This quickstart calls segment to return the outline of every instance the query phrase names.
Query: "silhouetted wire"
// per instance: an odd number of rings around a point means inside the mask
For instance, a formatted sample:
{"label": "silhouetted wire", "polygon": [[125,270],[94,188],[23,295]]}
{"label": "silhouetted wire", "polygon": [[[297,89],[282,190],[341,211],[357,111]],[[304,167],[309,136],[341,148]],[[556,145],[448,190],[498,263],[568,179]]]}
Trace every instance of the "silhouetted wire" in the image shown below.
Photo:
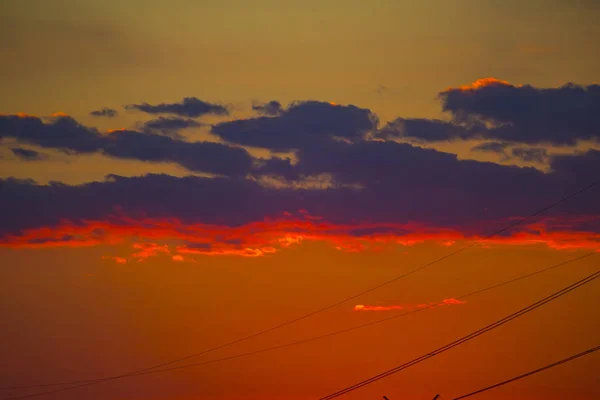
{"label": "silhouetted wire", "polygon": [[[131,376],[140,376],[157,373],[172,371],[205,365],[254,355],[293,346],[307,343],[375,325],[393,320],[404,316],[440,306],[440,305],[432,306],[414,309],[406,312],[370,322],[312,337],[296,341],[247,352],[201,362],[172,367],[141,372]],[[456,297],[457,300],[461,300],[531,277],[583,259],[592,256],[597,253],[592,252],[553,265],[509,280],[505,281]],[[1,389],[27,389],[41,387],[72,385],[86,383],[94,383],[99,381],[99,379],[88,379],[75,381],[58,383],[37,385],[5,387]],[[120,379],[116,377],[113,379]]]}
{"label": "silhouetted wire", "polygon": [[461,396],[451,400],[459,400],[476,395],[481,393],[513,382],[538,373],[555,367],[566,363],[595,352],[600,350],[600,345],[595,347],[587,350],[556,362],[552,363],[540,368],[498,383],[478,390]]}
{"label": "silhouetted wire", "polygon": [[458,346],[471,340],[511,321],[536,309],[586,284],[591,282],[600,277],[600,270],[532,304],[514,313],[446,345],[419,357],[353,385],[347,387],[319,399],[326,400],[332,399],[353,391],[396,373]]}
{"label": "silhouetted wire", "polygon": [[[190,355],[141,369],[118,375],[101,378],[85,383],[85,386],[112,380],[133,376],[137,374],[187,360],[234,345],[282,328],[321,313],[379,289],[418,272],[466,250],[491,238],[507,231],[514,227],[526,222],[543,213],[599,185],[600,185],[600,179],[556,201],[545,207],[502,228],[452,252],[412,270],[382,283],[360,292],[298,317],[243,337]],[[82,386],[75,386],[56,390],[47,393],[52,393],[76,388]],[[34,385],[28,385],[27,387],[23,386],[21,388],[40,386]]]}

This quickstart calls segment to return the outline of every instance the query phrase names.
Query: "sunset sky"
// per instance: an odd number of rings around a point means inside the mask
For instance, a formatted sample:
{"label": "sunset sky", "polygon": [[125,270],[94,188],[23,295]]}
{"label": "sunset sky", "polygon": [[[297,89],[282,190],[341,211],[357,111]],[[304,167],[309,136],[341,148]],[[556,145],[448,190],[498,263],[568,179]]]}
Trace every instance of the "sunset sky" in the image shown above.
{"label": "sunset sky", "polygon": [[[600,250],[600,186],[589,187],[600,179],[600,1],[592,0],[245,0],[3,0],[0,7],[0,400],[16,399],[69,386],[18,387],[88,380],[119,375],[194,355],[296,319],[301,320],[229,346],[168,365],[174,367],[228,358],[207,364],[120,379],[33,397],[54,400],[315,400],[416,358],[512,313],[592,273],[600,268],[600,253],[473,295],[469,294]],[[452,399],[600,345],[600,281],[595,281],[483,336],[408,369],[347,394],[340,398],[406,400]],[[596,400],[600,398],[599,352],[474,397],[484,400]],[[495,236],[488,236],[584,188],[581,193]],[[333,332],[388,318],[385,322],[329,336]],[[323,335],[320,339],[262,352],[266,349]]]}

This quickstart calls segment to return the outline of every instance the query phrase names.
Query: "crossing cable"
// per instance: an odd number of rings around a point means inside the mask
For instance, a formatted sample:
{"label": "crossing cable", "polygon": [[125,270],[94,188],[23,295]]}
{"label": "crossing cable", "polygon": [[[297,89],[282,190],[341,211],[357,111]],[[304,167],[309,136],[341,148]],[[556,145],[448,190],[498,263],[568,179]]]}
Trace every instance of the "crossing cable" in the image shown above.
{"label": "crossing cable", "polygon": [[469,341],[526,314],[586,284],[591,282],[600,277],[600,269],[592,274],[540,300],[512,314],[482,328],[463,337],[445,345],[433,351],[379,374],[358,383],[337,391],[321,398],[318,400],[327,400],[332,399],[353,391],[408,368]]}
{"label": "crossing cable", "polygon": [[487,387],[478,390],[461,396],[451,400],[459,400],[479,394],[484,392],[513,382],[538,373],[555,367],[566,363],[572,361],[576,359],[590,354],[600,350],[600,345],[595,347],[574,355],[556,362],[549,364],[545,366],[523,374]]}

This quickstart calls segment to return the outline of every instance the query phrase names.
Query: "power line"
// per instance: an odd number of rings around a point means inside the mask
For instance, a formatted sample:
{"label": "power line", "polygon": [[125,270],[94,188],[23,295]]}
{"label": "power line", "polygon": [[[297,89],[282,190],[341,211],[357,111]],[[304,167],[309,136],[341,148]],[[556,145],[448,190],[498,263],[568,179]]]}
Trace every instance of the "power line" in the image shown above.
{"label": "power line", "polygon": [[459,400],[479,394],[486,391],[490,390],[527,377],[549,369],[571,361],[576,359],[590,354],[600,350],[600,345],[595,347],[587,350],[569,357],[537,369],[504,381],[470,393],[455,398],[452,400]]}
{"label": "power line", "polygon": [[342,389],[324,397],[319,400],[329,400],[355,390],[403,370],[458,346],[511,321],[536,309],[600,277],[600,269],[594,273],[532,304],[514,313],[463,337],[424,355],[379,374],[358,383]]}
{"label": "power line", "polygon": [[[214,359],[196,363],[160,369],[151,370],[138,373],[131,376],[140,376],[184,369],[245,357],[307,343],[364,328],[393,320],[408,315],[436,307],[432,306],[433,307],[419,308],[374,321],[357,325],[351,327],[296,341],[243,353],[239,353],[231,356]],[[593,252],[571,259],[561,262],[545,268],[508,280],[456,297],[455,298],[461,300],[531,277],[592,256],[597,253]],[[35,385],[4,387],[0,388],[5,390],[24,389],[58,386],[97,383],[100,379],[89,379],[66,382]],[[64,390],[69,390],[88,385],[83,385],[64,388]],[[121,378],[114,377],[112,380]]]}
{"label": "power line", "polygon": [[[595,187],[600,185],[600,179],[546,206],[541,209],[502,228],[487,235],[482,238],[432,261],[403,274],[377,285],[308,313],[271,327],[223,344],[183,357],[141,369],[118,375],[100,378],[84,385],[90,385],[131,376],[170,365],[225,348],[263,335],[329,310],[347,302],[379,289],[418,272],[422,270],[460,253],[482,242],[507,231],[534,218],[539,215]],[[69,388],[63,388],[52,392],[66,390]]]}

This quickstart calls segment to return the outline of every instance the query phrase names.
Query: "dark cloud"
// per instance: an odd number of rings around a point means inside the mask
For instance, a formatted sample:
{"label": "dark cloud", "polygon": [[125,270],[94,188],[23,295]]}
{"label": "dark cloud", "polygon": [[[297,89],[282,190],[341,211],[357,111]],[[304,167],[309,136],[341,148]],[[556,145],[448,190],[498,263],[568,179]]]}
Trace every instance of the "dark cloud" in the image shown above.
{"label": "dark cloud", "polygon": [[280,151],[301,148],[319,143],[331,141],[334,137],[351,140],[359,139],[367,132],[375,128],[377,123],[376,117],[367,109],[363,109],[352,105],[346,106],[335,105],[323,102],[309,101],[294,103],[278,117],[262,117],[221,123],[214,126],[212,132],[229,142],[251,146],[262,147]]}
{"label": "dark cloud", "polygon": [[600,85],[583,86],[570,84],[557,88],[536,88],[530,85],[514,86],[502,81],[487,79],[476,82],[473,86],[446,90],[440,93],[443,105],[443,110],[452,113],[456,121],[468,125],[473,123],[486,124],[491,128],[484,136],[503,140],[530,144],[547,143],[562,145],[575,145],[578,140],[598,140],[600,136]]}
{"label": "dark cloud", "polygon": [[12,153],[19,158],[26,161],[42,160],[46,158],[47,157],[43,154],[33,150],[22,148],[11,148]]}
{"label": "dark cloud", "polygon": [[271,116],[275,116],[280,114],[284,111],[282,105],[277,101],[272,101],[265,103],[257,103],[252,105],[252,109],[258,113],[264,115]]}
{"label": "dark cloud", "polygon": [[141,124],[142,130],[155,133],[158,133],[174,137],[179,137],[179,131],[186,128],[195,127],[199,127],[204,125],[193,119],[173,117],[158,117],[160,118],[148,121]]}
{"label": "dark cloud", "polygon": [[548,151],[543,148],[528,148],[519,147],[511,149],[512,156],[529,162],[545,163],[548,159]]}
{"label": "dark cloud", "polygon": [[307,148],[298,152],[296,168],[299,173],[309,175],[328,173],[332,175],[336,182],[343,184],[359,184],[371,191],[376,191],[382,195],[377,202],[383,202],[388,198],[399,204],[407,199],[411,199],[414,191],[421,193],[429,192],[431,199],[419,199],[430,204],[435,204],[435,208],[444,207],[453,196],[464,197],[477,192],[477,196],[491,196],[495,200],[508,197],[503,193],[509,186],[513,190],[525,190],[546,180],[546,176],[541,172],[533,168],[522,168],[468,160],[459,160],[457,155],[394,142],[365,141],[353,144],[339,142],[324,146]]}
{"label": "dark cloud", "polygon": [[500,142],[486,142],[471,148],[471,151],[489,152],[498,153],[504,153],[504,152],[509,145],[508,143]]}
{"label": "dark cloud", "polygon": [[80,153],[87,153],[99,151],[102,148],[106,138],[99,134],[96,129],[86,127],[69,117],[56,117],[47,123],[36,117],[30,116],[4,115],[0,117],[0,138],[11,137],[16,139],[21,142],[29,143],[48,148],[56,148],[64,150],[68,150]]}
{"label": "dark cloud", "polygon": [[101,134],[95,129],[86,127],[69,117],[58,117],[46,123],[35,116],[0,116],[0,138],[11,137],[21,142],[77,153],[86,153],[99,152],[113,157],[155,162],[171,162],[179,164],[192,171],[204,172],[229,176],[242,176],[251,171],[252,159],[246,150],[218,143],[202,142],[188,142],[146,132],[118,130],[108,134]]}
{"label": "dark cloud", "polygon": [[112,118],[117,116],[118,114],[117,110],[110,108],[106,107],[100,108],[102,109],[91,111],[90,114],[91,116]]}
{"label": "dark cloud", "polygon": [[244,149],[233,147],[218,143],[204,142],[187,142],[164,136],[156,135],[149,133],[133,131],[116,131],[108,136],[104,145],[103,152],[113,157],[124,158],[155,162],[174,162],[192,171],[205,172],[229,176],[244,176],[249,172],[252,164],[252,158]]}
{"label": "dark cloud", "polygon": [[[183,224],[195,223],[237,226],[301,210],[338,224],[377,223],[419,223],[460,229],[467,232],[487,233],[507,222],[502,219],[531,213],[543,205],[560,198],[579,185],[586,184],[600,168],[600,152],[589,152],[580,156],[559,157],[553,160],[553,173],[544,173],[532,168],[523,168],[458,159],[454,155],[393,143],[364,143],[357,145],[341,144],[334,155],[329,150],[331,161],[323,161],[312,169],[333,174],[343,181],[360,181],[364,188],[295,189],[264,187],[252,180],[190,177],[180,178],[164,175],[151,175],[129,178],[111,176],[105,181],[73,186],[61,184],[39,185],[34,182],[12,179],[0,180],[0,217],[3,222],[1,229],[4,234],[42,226],[54,226],[64,219],[76,224],[89,220],[109,220],[117,214],[133,218],[175,219]],[[600,208],[596,196],[581,196],[571,208],[557,209],[546,215],[598,215]],[[366,161],[371,164],[355,177],[356,166]],[[385,233],[389,227],[374,228],[378,233]]]}
{"label": "dark cloud", "polygon": [[550,166],[554,173],[559,176],[564,180],[580,184],[580,185],[596,181],[598,180],[598,173],[600,170],[600,151],[596,150],[587,150],[589,151],[568,155],[553,155],[550,160]]}
{"label": "dark cloud", "polygon": [[235,225],[262,218],[274,204],[267,198],[262,197],[260,188],[257,184],[244,180],[215,179],[193,177],[179,178],[166,175],[148,175],[144,177],[128,178],[113,175],[103,182],[96,182],[75,186],[54,183],[49,185],[37,185],[34,181],[12,179],[0,180],[0,205],[7,208],[0,211],[3,222],[1,229],[13,231],[44,225],[56,225],[62,217],[77,222],[88,218],[99,220],[116,213],[120,210],[127,215],[139,217],[145,215],[150,218],[178,218],[187,223],[199,222]]}
{"label": "dark cloud", "polygon": [[467,129],[463,126],[439,120],[427,119],[412,119],[398,118],[389,123],[383,128],[377,132],[376,137],[385,139],[402,138],[415,139],[419,141],[430,142],[450,141],[459,139],[464,140],[477,136],[474,128]]}
{"label": "dark cloud", "polygon": [[133,104],[125,106],[128,109],[133,109],[152,114],[171,114],[186,117],[194,118],[209,114],[216,115],[228,115],[229,113],[228,109],[224,106],[203,101],[195,97],[185,97],[181,103],[161,103],[156,105],[152,105],[147,103],[137,104]]}

